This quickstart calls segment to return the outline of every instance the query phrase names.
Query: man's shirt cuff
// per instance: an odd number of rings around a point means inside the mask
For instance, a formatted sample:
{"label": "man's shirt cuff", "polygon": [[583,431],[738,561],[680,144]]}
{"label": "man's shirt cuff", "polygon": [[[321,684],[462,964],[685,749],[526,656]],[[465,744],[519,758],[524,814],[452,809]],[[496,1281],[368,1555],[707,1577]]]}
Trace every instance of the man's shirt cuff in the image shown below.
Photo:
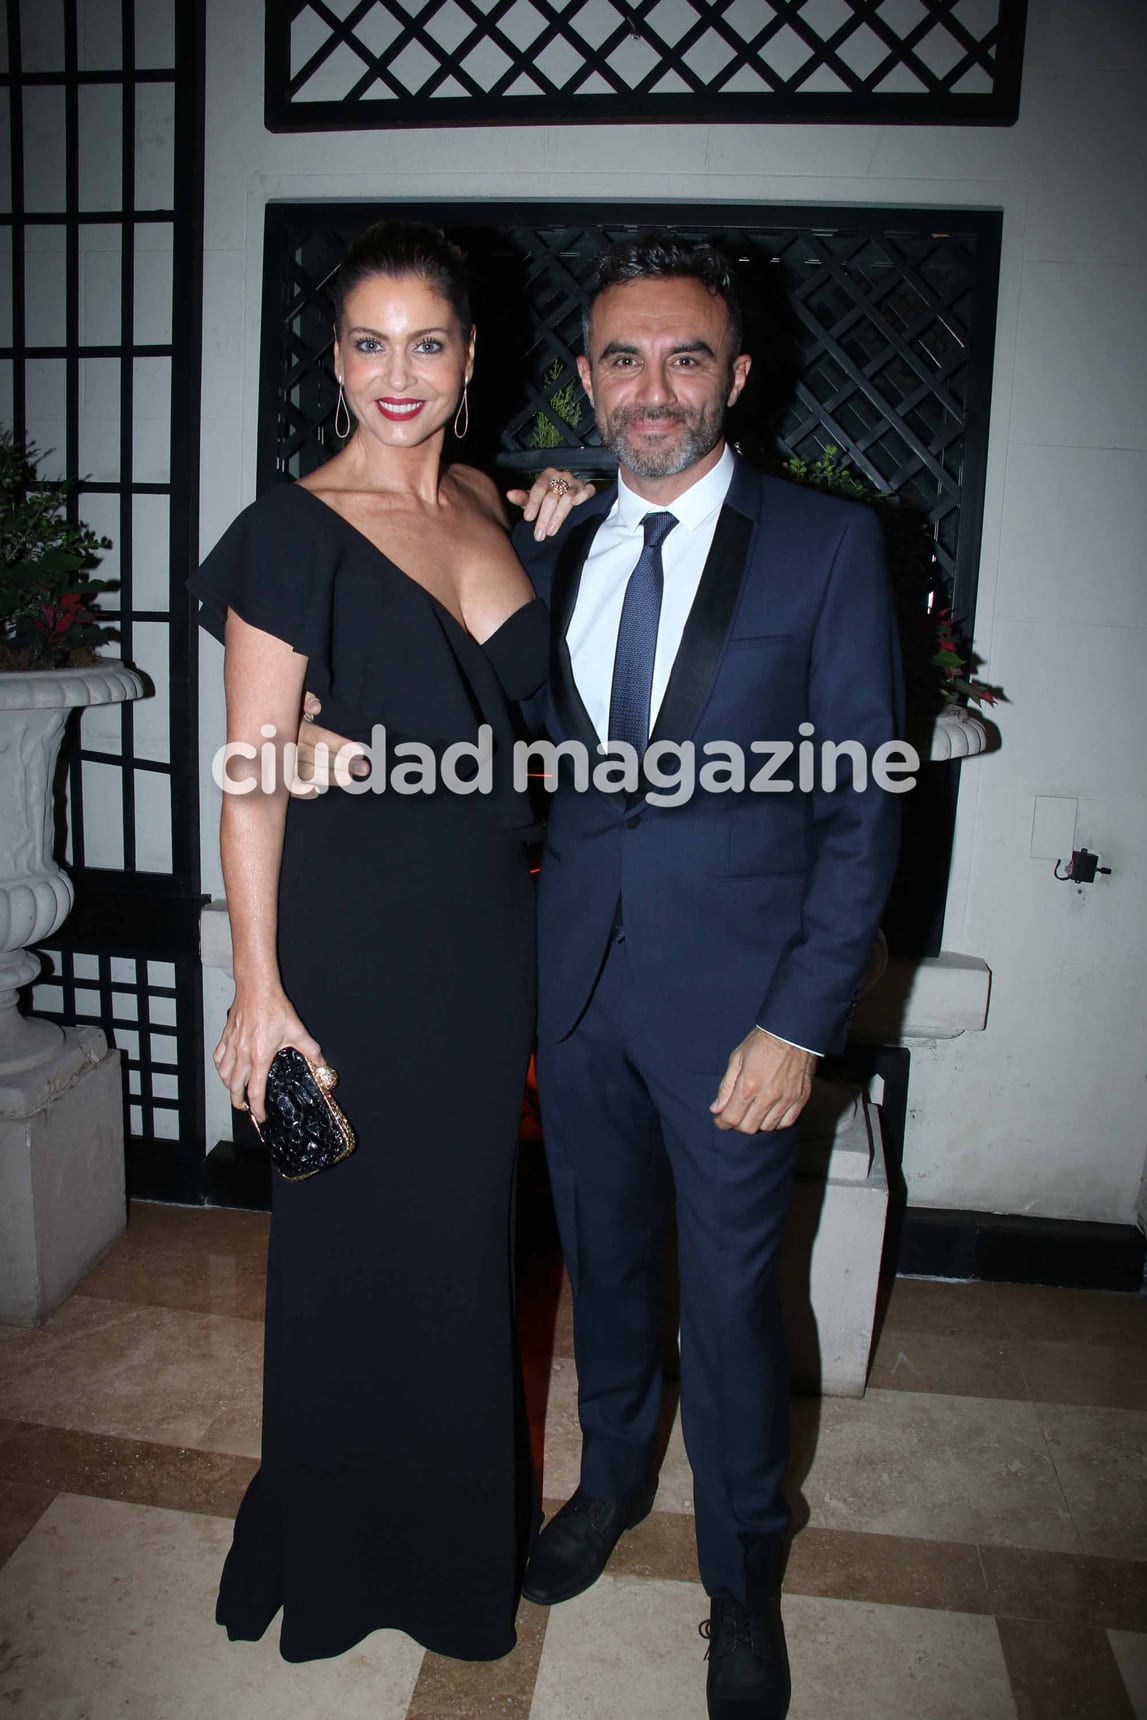
{"label": "man's shirt cuff", "polygon": [[759,1030],[768,1033],[773,1038],[785,1044],[801,1050],[815,1057],[820,1057],[824,1054],[785,1038],[771,1030],[763,1028],[760,1024],[756,1024]]}

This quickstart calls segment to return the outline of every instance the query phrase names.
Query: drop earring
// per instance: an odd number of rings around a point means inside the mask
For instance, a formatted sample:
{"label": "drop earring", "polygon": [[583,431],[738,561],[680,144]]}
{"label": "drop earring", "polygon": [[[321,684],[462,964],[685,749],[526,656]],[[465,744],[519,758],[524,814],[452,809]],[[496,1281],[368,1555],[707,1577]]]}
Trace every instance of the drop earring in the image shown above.
{"label": "drop earring", "polygon": [[[468,379],[464,386],[462,398],[454,420],[453,428],[455,437],[460,440],[464,438],[468,431],[469,425],[468,394]],[[462,421],[460,428],[459,424],[460,418]]]}
{"label": "drop earring", "polygon": [[[340,377],[338,398],[334,418],[334,427],[335,433],[341,440],[345,440],[351,433],[352,423],[350,414],[346,403],[342,381]],[[345,424],[345,428],[340,427],[340,413]]]}

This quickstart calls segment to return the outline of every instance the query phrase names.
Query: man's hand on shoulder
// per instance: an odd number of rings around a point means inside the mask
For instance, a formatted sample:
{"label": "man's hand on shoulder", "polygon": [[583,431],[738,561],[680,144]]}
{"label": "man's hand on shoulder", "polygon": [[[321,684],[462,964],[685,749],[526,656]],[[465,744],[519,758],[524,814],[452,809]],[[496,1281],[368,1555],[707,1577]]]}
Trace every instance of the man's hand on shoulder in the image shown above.
{"label": "man's hand on shoulder", "polygon": [[507,498],[513,505],[522,509],[524,522],[533,522],[533,537],[540,543],[547,537],[555,535],[573,509],[592,498],[595,493],[594,486],[567,470],[547,467],[535,480],[530,490],[514,489],[507,491]]}
{"label": "man's hand on shoulder", "polygon": [[809,1097],[816,1060],[815,1054],[776,1038],[756,1026],[731,1054],[711,1110],[718,1129],[733,1130],[748,1134],[771,1131],[795,1124]]}

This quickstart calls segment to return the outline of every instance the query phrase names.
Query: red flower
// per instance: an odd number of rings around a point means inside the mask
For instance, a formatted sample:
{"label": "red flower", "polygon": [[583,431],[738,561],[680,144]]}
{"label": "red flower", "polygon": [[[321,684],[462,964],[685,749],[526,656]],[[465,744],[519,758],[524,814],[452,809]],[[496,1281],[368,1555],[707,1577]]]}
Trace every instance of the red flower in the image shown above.
{"label": "red flower", "polygon": [[58,606],[42,605],[40,618],[35,621],[36,627],[48,637],[59,637],[68,632],[75,622],[82,618],[83,599],[80,594],[73,592],[62,594]]}

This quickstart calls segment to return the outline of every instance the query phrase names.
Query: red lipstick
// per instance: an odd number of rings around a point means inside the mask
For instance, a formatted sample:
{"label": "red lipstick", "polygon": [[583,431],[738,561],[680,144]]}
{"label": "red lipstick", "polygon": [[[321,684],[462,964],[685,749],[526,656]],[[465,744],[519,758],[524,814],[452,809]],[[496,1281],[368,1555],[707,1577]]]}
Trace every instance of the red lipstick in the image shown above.
{"label": "red lipstick", "polygon": [[377,399],[376,405],[381,415],[393,422],[407,421],[418,416],[426,403],[421,400],[404,400],[396,399]]}

